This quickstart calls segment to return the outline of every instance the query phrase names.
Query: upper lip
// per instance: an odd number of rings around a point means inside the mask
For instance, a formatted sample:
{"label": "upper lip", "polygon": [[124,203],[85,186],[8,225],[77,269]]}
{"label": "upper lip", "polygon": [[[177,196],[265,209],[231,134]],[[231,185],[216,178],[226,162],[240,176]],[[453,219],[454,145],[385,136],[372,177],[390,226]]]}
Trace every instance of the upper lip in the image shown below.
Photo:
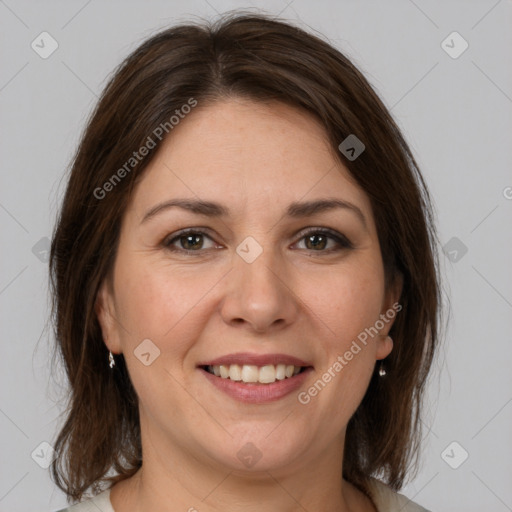
{"label": "upper lip", "polygon": [[252,365],[259,366],[283,364],[306,367],[311,366],[311,364],[299,358],[290,355],[277,353],[267,354],[241,353],[234,353],[218,357],[214,359],[199,363],[198,366],[205,366],[228,365],[234,364],[243,365]]}

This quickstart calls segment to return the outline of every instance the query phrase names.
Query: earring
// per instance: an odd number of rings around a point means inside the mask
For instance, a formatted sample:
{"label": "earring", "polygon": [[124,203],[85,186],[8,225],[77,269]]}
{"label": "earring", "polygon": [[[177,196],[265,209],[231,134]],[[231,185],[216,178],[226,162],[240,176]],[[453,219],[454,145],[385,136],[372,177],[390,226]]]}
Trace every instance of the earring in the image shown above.
{"label": "earring", "polygon": [[[385,367],[384,369],[384,365],[383,360],[381,360],[378,372],[379,377],[383,377],[386,376],[387,373]],[[387,336],[383,336],[387,339],[389,338],[389,340],[392,344],[393,340],[392,339],[389,335],[385,335]]]}
{"label": "earring", "polygon": [[109,365],[111,369],[115,366],[115,360],[113,355],[111,351],[109,351]]}

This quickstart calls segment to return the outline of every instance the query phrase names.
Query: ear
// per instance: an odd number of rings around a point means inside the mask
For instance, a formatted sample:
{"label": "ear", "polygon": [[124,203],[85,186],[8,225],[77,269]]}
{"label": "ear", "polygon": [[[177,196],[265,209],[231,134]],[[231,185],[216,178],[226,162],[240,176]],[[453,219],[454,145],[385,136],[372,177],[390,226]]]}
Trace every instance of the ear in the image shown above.
{"label": "ear", "polygon": [[385,297],[383,303],[383,307],[381,311],[381,316],[386,315],[385,323],[385,327],[381,330],[381,334],[388,335],[398,313],[402,309],[402,305],[399,302],[402,292],[403,286],[403,277],[400,272],[396,272],[391,281],[388,285],[385,293]]}
{"label": "ear", "polygon": [[403,307],[399,302],[403,287],[403,278],[402,274],[397,272],[393,278],[392,282],[389,284],[385,294],[385,299],[383,303],[383,308],[380,317],[384,325],[380,331],[380,335],[377,341],[377,346],[376,359],[384,359],[390,354],[393,348],[393,340],[388,334],[397,316]]}
{"label": "ear", "polygon": [[114,353],[122,353],[120,340],[118,323],[116,319],[115,303],[112,288],[108,279],[105,279],[101,285],[96,298],[95,306],[95,310],[101,329],[104,342],[108,349]]}

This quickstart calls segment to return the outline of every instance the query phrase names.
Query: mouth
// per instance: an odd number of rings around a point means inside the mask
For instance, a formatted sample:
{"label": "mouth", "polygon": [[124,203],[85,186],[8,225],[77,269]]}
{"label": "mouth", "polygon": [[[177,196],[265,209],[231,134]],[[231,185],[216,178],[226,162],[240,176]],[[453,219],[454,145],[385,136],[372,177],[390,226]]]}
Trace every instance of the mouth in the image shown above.
{"label": "mouth", "polygon": [[202,362],[197,367],[215,389],[241,402],[256,404],[261,404],[278,400],[296,391],[305,383],[309,373],[313,371],[313,366],[307,362],[297,358],[283,354],[270,354],[264,355],[245,353],[227,355],[214,360]]}
{"label": "mouth", "polygon": [[299,366],[280,363],[275,365],[271,364],[260,366],[250,364],[210,365],[203,365],[200,368],[212,375],[219,378],[247,384],[260,384],[265,385],[292,378],[310,368],[309,366]]}

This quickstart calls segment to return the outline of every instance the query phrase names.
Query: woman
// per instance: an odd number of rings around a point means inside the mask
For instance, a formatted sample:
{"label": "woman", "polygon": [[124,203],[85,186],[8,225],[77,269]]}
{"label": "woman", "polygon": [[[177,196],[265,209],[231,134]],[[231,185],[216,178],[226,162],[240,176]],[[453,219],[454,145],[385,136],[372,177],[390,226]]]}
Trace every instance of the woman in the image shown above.
{"label": "woman", "polygon": [[90,121],[77,152],[52,244],[51,264],[57,342],[70,380],[71,394],[66,421],[55,443],[57,454],[51,475],[70,500],[80,501],[88,490],[96,497],[66,510],[164,511],[265,510],[409,511],[426,510],[399,494],[418,452],[421,399],[438,340],[439,289],[433,225],[428,193],[409,149],[392,118],[360,72],[341,53],[323,41],[289,24],[262,16],[234,14],[211,26],[177,26],[151,37],[126,59],[109,83]]}

